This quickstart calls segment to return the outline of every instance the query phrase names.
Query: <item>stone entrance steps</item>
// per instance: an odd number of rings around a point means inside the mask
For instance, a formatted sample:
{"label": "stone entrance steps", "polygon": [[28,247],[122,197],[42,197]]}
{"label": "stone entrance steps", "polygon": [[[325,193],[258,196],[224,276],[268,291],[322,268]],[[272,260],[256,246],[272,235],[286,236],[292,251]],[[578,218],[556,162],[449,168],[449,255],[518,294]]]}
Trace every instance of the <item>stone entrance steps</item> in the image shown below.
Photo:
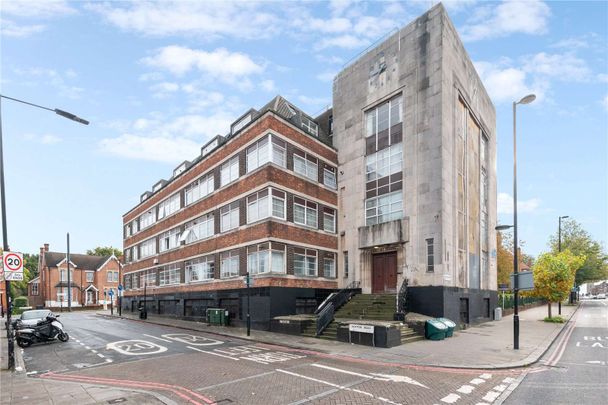
{"label": "stone entrance steps", "polygon": [[396,298],[394,294],[360,294],[353,297],[351,300],[335,313],[334,318],[355,319],[362,319],[377,320],[392,321],[396,307]]}

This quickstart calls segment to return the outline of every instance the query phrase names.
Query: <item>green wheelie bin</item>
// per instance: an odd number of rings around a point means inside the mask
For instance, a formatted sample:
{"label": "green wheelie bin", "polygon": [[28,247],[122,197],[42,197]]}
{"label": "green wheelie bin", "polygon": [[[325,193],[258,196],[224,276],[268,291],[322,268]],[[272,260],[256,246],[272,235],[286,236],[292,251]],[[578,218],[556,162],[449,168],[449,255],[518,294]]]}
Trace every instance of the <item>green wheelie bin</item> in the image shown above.
{"label": "green wheelie bin", "polygon": [[435,319],[431,319],[426,321],[425,326],[425,338],[431,340],[441,340],[445,339],[448,327],[444,323],[439,321]]}
{"label": "green wheelie bin", "polygon": [[453,335],[456,324],[452,320],[445,318],[437,318],[437,320],[443,323],[447,326],[446,337],[452,337]]}

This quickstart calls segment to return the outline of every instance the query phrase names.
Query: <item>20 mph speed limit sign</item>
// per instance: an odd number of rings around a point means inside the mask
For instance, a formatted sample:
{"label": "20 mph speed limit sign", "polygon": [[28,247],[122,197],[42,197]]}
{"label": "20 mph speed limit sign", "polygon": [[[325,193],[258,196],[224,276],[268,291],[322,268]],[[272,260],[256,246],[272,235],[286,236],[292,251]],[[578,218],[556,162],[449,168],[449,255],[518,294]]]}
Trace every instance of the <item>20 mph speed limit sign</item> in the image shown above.
{"label": "20 mph speed limit sign", "polygon": [[15,252],[3,252],[3,262],[4,276],[5,280],[10,281],[19,281],[23,280],[23,254]]}

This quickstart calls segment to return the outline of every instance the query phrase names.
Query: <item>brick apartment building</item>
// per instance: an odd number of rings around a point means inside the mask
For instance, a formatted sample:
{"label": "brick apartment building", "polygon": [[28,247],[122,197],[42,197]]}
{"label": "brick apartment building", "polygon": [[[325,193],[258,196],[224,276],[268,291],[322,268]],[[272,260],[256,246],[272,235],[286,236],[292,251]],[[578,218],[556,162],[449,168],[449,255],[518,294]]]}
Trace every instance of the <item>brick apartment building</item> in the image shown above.
{"label": "brick apartment building", "polygon": [[231,125],[229,135],[216,137],[203,147],[199,156],[178,166],[169,180],[161,180],[141,196],[141,202],[123,216],[125,266],[123,307],[134,312],[142,302],[145,285],[149,312],[186,318],[204,316],[208,307],[221,307],[229,310],[232,321],[237,324],[245,320],[246,304],[243,276],[248,272],[254,276],[251,294],[251,318],[253,327],[266,328],[274,316],[308,312],[315,309],[319,300],[337,288],[337,194],[336,174],[337,152],[331,145],[329,115],[322,115],[323,121],[313,119],[279,95],[258,111],[251,109]]}
{"label": "brick apartment building", "polygon": [[248,271],[254,275],[252,318],[256,327],[265,328],[274,316],[312,312],[328,292],[358,283],[363,293],[399,294],[406,279],[408,284],[408,310],[434,316],[445,316],[466,324],[488,320],[497,303],[496,258],[496,146],[495,109],[443,6],[439,4],[354,60],[337,75],[333,84],[333,108],[314,119],[279,96],[258,111],[250,110],[232,124],[229,135],[218,136],[202,148],[200,156],[177,167],[169,181],[161,180],[142,196],[139,204],[123,216],[124,230],[126,305],[134,311],[142,299],[142,288],[146,282],[150,310],[156,313],[185,317],[203,316],[206,307],[226,307],[237,322],[244,320],[246,299],[242,276]]}
{"label": "brick apartment building", "polygon": [[[119,259],[114,256],[98,256],[79,254],[70,254],[70,282],[68,286],[67,275],[67,253],[53,252],[49,251],[49,245],[45,244],[40,248],[39,265],[38,263],[39,276],[28,282],[28,297],[29,305],[33,307],[40,306],[55,308],[66,307],[68,303],[68,288],[71,288],[71,305],[75,307],[82,306],[95,306],[110,302],[110,298],[107,294],[111,288],[116,294],[120,279],[121,265]],[[113,300],[116,302],[116,295]]]}

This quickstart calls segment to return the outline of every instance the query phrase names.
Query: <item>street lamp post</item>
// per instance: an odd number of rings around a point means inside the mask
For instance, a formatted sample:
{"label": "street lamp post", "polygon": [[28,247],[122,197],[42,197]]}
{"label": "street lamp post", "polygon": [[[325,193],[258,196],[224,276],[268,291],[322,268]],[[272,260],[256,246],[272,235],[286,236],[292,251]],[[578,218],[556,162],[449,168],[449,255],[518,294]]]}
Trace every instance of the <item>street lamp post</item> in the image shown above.
{"label": "street lamp post", "polygon": [[[562,219],[565,219],[570,217],[568,216],[559,216],[558,221],[558,252],[562,252],[561,245],[561,225]],[[558,304],[558,314],[561,315],[561,300]],[[572,305],[572,293],[570,293],[570,302]]]}
{"label": "street lamp post", "polygon": [[513,102],[513,204],[514,218],[513,222],[514,234],[514,243],[513,247],[514,251],[513,255],[514,257],[514,349],[519,350],[519,317],[518,312],[519,308],[519,292],[518,271],[519,267],[518,258],[518,234],[517,211],[517,169],[516,126],[516,106],[519,104],[528,104],[534,101],[537,97],[533,94],[529,94],[517,102]]}
{"label": "street lamp post", "polygon": [[[3,251],[9,251],[7,219],[6,213],[5,182],[3,158],[2,126],[1,113],[1,103],[0,105],[0,191],[1,195],[0,200],[2,223]],[[14,343],[11,331],[11,321],[12,303],[10,299],[10,282],[5,280],[7,305],[7,311],[8,365],[9,369],[14,368]],[[89,122],[73,114],[63,110],[57,109],[53,109],[0,94],[0,100],[3,98],[42,109],[54,112],[59,115],[88,126]]]}

